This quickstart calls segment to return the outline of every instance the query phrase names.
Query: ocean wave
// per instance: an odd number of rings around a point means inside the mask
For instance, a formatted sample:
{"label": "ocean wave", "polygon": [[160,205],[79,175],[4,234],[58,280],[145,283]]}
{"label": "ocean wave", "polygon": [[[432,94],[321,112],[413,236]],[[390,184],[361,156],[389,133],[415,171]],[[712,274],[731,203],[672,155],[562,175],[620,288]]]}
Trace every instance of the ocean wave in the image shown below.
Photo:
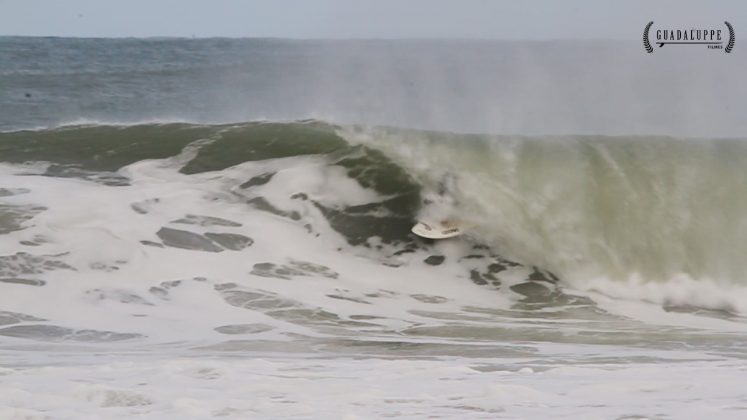
{"label": "ocean wave", "polygon": [[[744,169],[747,163],[747,143],[742,139],[690,139],[654,136],[501,136],[422,131],[389,127],[343,126],[312,120],[291,122],[251,122],[214,125],[179,123],[120,125],[86,125],[0,133],[0,162],[26,165],[25,171],[56,177],[80,178],[112,186],[133,184],[129,167],[154,159],[169,160],[183,177],[207,176],[220,180],[224,192],[214,191],[216,199],[239,201],[303,227],[313,236],[328,232],[341,236],[348,247],[369,249],[390,264],[398,264],[391,258],[429,245],[408,232],[415,220],[430,217],[459,218],[474,226],[461,241],[490,250],[477,254],[487,262],[466,270],[474,283],[491,284],[491,264],[517,263],[540,271],[546,279],[557,276],[566,287],[669,305],[714,307],[736,312],[747,312],[747,301],[734,292],[747,284],[741,251],[747,247],[747,199]],[[161,242],[209,248],[222,241],[234,247],[238,237],[201,238],[167,230],[161,232]],[[313,189],[303,168],[310,165],[317,168]],[[7,216],[15,231],[27,219]],[[238,169],[254,163],[252,175]],[[29,168],[29,162],[45,162],[41,167]],[[438,211],[430,203],[444,198]],[[708,299],[696,290],[707,289]]]}

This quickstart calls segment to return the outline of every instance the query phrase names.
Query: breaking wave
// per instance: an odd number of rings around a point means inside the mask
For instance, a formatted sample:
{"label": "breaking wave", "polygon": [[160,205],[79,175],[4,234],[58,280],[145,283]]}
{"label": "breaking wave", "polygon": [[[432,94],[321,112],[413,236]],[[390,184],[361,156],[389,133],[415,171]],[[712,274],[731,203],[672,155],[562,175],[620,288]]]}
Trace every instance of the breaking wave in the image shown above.
{"label": "breaking wave", "polygon": [[[312,120],[291,122],[252,122],[216,125],[187,124],[89,125],[0,133],[0,161],[10,165],[13,177],[32,174],[86,180],[113,187],[137,185],[146,190],[160,175],[137,172],[144,163],[160,159],[175,169],[174,177],[209,177],[220,188],[208,192],[212,199],[274,214],[280,220],[301,226],[312,236],[341,238],[340,249],[362,250],[388,264],[398,264],[396,257],[430,244],[408,232],[416,219],[438,217],[461,219],[472,227],[461,241],[490,249],[490,254],[502,261],[532,267],[567,286],[620,297],[649,300],[668,305],[694,305],[743,312],[747,307],[744,250],[747,246],[747,148],[744,139],[703,139],[639,136],[501,136],[422,131],[389,127],[340,126]],[[195,236],[165,227],[153,238],[141,240],[141,246],[180,246],[212,251],[244,247],[251,239],[238,236]],[[16,203],[0,206],[0,232],[18,232],[39,225],[46,211],[44,203]],[[156,206],[157,196],[132,204],[132,211],[146,214]],[[8,184],[1,190],[6,197],[19,197],[19,190]],[[487,283],[488,263],[471,280]],[[184,217],[197,224],[209,222],[194,215]]]}

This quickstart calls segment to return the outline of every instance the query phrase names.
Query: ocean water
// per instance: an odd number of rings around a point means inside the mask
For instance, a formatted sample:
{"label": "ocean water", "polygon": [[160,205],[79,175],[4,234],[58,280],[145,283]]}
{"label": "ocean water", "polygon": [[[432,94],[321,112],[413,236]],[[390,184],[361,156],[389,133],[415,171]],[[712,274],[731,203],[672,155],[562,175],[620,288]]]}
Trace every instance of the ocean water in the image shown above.
{"label": "ocean water", "polygon": [[[747,131],[743,56],[690,50],[645,52],[637,45],[614,42],[357,41],[5,38],[0,38],[0,419],[196,418],[549,418],[660,419],[745,418],[747,407],[747,168]],[[441,241],[422,240],[408,231],[418,219],[459,218],[469,227],[465,236]]]}

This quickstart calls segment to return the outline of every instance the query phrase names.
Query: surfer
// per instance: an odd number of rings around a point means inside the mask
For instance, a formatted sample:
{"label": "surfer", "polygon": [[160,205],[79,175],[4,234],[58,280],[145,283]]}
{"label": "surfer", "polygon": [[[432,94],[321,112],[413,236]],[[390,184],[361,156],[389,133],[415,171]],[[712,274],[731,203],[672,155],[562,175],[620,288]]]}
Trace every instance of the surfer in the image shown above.
{"label": "surfer", "polygon": [[435,239],[446,238],[456,236],[462,233],[460,225],[454,217],[454,208],[457,203],[454,197],[454,193],[456,190],[457,176],[451,172],[447,172],[442,177],[438,184],[435,192],[425,196],[423,202],[425,206],[421,212],[420,216],[420,220],[412,229],[413,233],[426,238]]}
{"label": "surfer", "polygon": [[457,203],[454,192],[456,191],[457,181],[457,176],[450,172],[448,172],[443,175],[436,188],[436,194],[430,194],[425,197],[423,201],[432,219],[439,220],[446,220],[450,219]]}

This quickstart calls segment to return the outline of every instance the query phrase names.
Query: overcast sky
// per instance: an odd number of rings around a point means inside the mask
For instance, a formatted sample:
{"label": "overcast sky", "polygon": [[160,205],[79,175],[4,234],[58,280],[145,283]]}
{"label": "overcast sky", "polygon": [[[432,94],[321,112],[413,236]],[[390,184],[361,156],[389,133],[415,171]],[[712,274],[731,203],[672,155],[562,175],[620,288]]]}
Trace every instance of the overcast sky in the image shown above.
{"label": "overcast sky", "polygon": [[196,36],[312,38],[427,38],[550,39],[636,39],[641,37],[642,29],[650,19],[658,24],[680,27],[722,26],[724,20],[731,21],[738,35],[747,31],[747,0],[694,1],[670,0],[665,1],[567,0],[504,1],[490,0],[141,0],[0,0],[0,35],[101,37]]}

